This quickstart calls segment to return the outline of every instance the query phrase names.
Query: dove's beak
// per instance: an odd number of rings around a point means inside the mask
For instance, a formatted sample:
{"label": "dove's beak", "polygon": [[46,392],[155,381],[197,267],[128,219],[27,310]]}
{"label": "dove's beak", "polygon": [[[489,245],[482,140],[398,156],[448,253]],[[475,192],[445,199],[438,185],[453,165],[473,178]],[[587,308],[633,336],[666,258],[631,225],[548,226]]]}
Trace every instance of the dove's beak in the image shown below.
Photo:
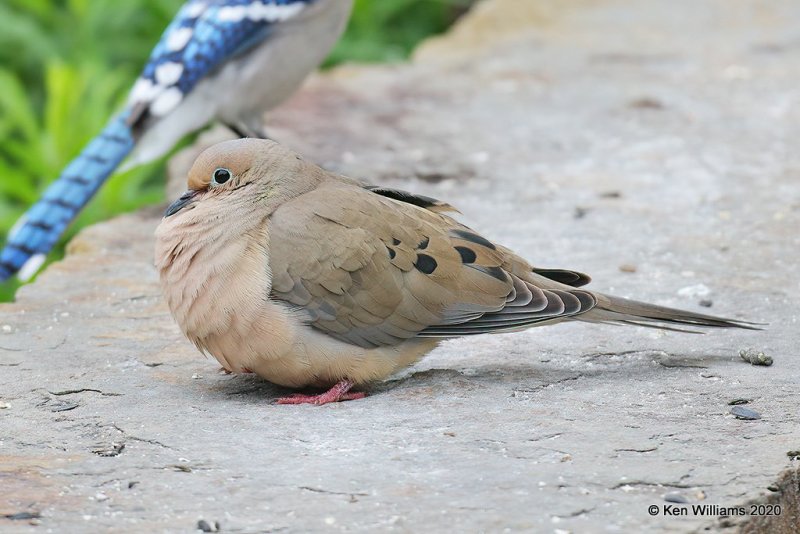
{"label": "dove's beak", "polygon": [[192,190],[188,190],[181,195],[181,197],[171,204],[167,209],[164,215],[165,218],[173,215],[177,213],[189,205],[193,202],[195,197],[198,193],[198,191]]}

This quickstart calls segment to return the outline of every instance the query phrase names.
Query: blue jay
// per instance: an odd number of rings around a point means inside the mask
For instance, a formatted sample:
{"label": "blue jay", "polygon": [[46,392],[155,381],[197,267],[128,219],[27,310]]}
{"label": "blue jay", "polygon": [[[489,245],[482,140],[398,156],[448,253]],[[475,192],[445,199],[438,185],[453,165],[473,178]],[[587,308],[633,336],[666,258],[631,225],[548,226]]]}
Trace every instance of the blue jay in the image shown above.
{"label": "blue jay", "polygon": [[163,155],[183,136],[217,119],[241,136],[264,137],[260,121],[263,112],[276,106],[289,96],[325,57],[342,32],[348,20],[353,0],[188,0],[165,31],[132,89],[126,105],[62,172],[46,191],[41,199],[28,210],[13,227],[0,257],[0,282],[19,272],[19,279],[26,280],[34,275],[69,224],[105,181],[127,157],[126,167],[151,161]]}

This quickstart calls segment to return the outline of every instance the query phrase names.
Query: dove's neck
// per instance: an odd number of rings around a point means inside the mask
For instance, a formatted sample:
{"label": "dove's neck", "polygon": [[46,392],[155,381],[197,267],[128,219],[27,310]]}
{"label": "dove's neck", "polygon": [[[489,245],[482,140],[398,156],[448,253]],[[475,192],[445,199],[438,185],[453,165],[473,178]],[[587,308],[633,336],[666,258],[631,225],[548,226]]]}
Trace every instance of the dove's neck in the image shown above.
{"label": "dove's neck", "polygon": [[237,212],[236,217],[215,216],[204,218],[198,209],[172,220],[166,218],[156,232],[156,266],[159,272],[163,293],[173,316],[186,336],[201,347],[206,337],[228,331],[237,320],[235,316],[260,309],[271,291],[271,273],[269,267],[269,236],[266,219],[255,211],[248,213]]}

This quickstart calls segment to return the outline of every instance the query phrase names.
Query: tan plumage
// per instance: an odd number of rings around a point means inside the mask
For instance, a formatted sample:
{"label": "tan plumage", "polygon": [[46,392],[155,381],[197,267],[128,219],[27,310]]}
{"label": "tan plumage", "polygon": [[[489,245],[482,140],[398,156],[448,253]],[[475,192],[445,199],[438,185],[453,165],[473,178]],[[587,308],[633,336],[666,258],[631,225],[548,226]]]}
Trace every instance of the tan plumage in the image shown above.
{"label": "tan plumage", "polygon": [[189,191],[170,207],[156,234],[156,260],[165,298],[182,331],[200,350],[214,355],[225,368],[235,372],[253,371],[268,380],[288,387],[340,385],[343,394],[351,385],[380,380],[418,360],[443,338],[522,329],[569,319],[633,324],[752,328],[750,323],[671,309],[599,294],[581,288],[590,278],[574,271],[535,268],[507,248],[495,245],[445,214],[453,208],[433,199],[392,189],[371,187],[325,171],[271,141],[249,139],[220,143],[202,153],[189,173]]}

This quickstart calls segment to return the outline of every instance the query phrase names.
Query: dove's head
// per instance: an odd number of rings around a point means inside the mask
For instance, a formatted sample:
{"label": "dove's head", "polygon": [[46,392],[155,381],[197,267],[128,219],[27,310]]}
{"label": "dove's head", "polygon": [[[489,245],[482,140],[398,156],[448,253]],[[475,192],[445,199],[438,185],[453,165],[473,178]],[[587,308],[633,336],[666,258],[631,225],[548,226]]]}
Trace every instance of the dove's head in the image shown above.
{"label": "dove's head", "polygon": [[191,210],[219,212],[221,210],[234,211],[240,208],[256,207],[266,217],[281,203],[306,190],[318,181],[320,169],[306,163],[295,153],[272,141],[257,139],[238,139],[214,145],[202,152],[191,167],[188,177],[188,190],[166,210],[165,218],[178,217]]}

